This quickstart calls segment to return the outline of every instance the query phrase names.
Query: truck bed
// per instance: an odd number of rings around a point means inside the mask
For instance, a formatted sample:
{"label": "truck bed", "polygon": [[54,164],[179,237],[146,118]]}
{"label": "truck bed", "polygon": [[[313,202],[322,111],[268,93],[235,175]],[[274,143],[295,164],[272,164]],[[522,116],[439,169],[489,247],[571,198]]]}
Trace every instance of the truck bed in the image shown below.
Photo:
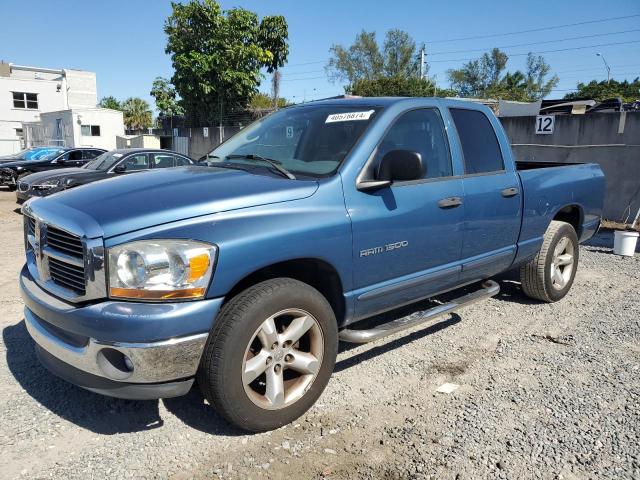
{"label": "truck bed", "polygon": [[579,165],[583,165],[580,163],[558,162],[532,161],[516,161],[515,164],[518,171],[530,170],[544,168],[563,167],[568,166]]}

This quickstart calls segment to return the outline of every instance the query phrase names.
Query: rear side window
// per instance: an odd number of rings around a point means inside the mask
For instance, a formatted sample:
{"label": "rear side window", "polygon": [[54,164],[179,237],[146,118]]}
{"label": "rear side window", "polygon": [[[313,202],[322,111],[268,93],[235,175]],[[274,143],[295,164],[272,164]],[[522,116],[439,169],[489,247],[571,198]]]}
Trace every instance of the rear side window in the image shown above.
{"label": "rear side window", "polygon": [[474,174],[499,171],[504,170],[504,164],[499,144],[492,125],[485,114],[477,110],[455,109],[450,109],[462,147],[466,174]]}

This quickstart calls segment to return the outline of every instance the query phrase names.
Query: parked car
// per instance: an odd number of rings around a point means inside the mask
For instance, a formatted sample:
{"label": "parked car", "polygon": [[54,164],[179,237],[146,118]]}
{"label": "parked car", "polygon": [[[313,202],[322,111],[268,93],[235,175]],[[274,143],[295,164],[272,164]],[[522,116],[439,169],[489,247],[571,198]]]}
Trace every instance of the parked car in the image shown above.
{"label": "parked car", "polygon": [[3,163],[21,160],[29,160],[36,159],[42,156],[58,152],[65,150],[61,147],[57,146],[36,146],[38,147],[33,147],[22,150],[13,154],[2,156],[0,158],[0,163]]}
{"label": "parked car", "polygon": [[[215,166],[152,171],[29,201],[23,206],[27,262],[19,276],[27,326],[42,363],[62,378],[95,392],[119,397],[145,399],[184,395],[197,382],[208,402],[228,421],[250,431],[263,431],[279,427],[302,415],[320,396],[331,376],[340,340],[361,343],[384,337],[497,294],[500,286],[491,277],[518,268],[524,294],[543,302],[559,301],[570,291],[578,265],[579,244],[592,236],[599,227],[604,195],[604,175],[597,164],[515,163],[506,134],[497,118],[483,105],[444,99],[363,98],[319,101],[282,109],[253,123],[210,153]],[[409,317],[370,327],[358,323],[363,319],[451,290],[452,301],[437,304],[421,317]]]}
{"label": "parked car", "polygon": [[93,148],[59,148],[41,155],[37,155],[30,159],[18,160],[0,164],[0,185],[6,185],[12,190],[16,189],[18,179],[35,172],[63,168],[82,166],[90,160],[107,151],[103,149]]}
{"label": "parked car", "polygon": [[90,161],[80,168],[66,168],[58,170],[50,170],[32,174],[24,177],[17,182],[17,201],[21,203],[34,196],[40,197],[78,186],[119,175],[133,173],[153,169],[189,165],[194,163],[190,158],[173,151],[150,149],[119,149],[104,153]]}

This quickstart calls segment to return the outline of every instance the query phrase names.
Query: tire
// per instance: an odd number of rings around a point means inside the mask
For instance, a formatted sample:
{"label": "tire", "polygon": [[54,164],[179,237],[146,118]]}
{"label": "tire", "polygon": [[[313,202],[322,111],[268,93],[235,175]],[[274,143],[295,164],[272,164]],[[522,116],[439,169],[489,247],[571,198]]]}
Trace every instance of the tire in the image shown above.
{"label": "tire", "polygon": [[[233,297],[221,310],[210,333],[197,374],[197,380],[202,393],[209,402],[226,420],[242,429],[255,432],[273,430],[291,422],[306,412],[317,400],[326,386],[334,368],[338,345],[337,323],[333,310],[323,295],[307,284],[290,278],[277,278],[256,284]],[[304,330],[301,338],[296,335]]]}
{"label": "tire", "polygon": [[520,268],[520,278],[524,293],[531,298],[547,302],[555,302],[563,299],[572,287],[577,269],[579,257],[579,248],[577,235],[573,227],[569,223],[558,221],[552,221],[545,233],[542,246],[539,252],[531,261]]}
{"label": "tire", "polygon": [[17,186],[12,184],[8,184],[10,185],[7,185],[8,190],[11,191],[15,191],[17,188]]}

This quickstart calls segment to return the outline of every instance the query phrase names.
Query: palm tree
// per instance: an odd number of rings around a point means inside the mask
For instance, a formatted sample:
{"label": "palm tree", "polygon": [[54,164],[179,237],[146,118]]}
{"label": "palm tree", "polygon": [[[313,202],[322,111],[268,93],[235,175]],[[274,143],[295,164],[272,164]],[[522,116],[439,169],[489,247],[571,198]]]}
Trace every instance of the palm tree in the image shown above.
{"label": "palm tree", "polygon": [[152,113],[149,104],[143,99],[136,97],[131,97],[124,101],[122,105],[122,109],[124,114],[124,122],[129,130],[141,130],[152,126]]}

